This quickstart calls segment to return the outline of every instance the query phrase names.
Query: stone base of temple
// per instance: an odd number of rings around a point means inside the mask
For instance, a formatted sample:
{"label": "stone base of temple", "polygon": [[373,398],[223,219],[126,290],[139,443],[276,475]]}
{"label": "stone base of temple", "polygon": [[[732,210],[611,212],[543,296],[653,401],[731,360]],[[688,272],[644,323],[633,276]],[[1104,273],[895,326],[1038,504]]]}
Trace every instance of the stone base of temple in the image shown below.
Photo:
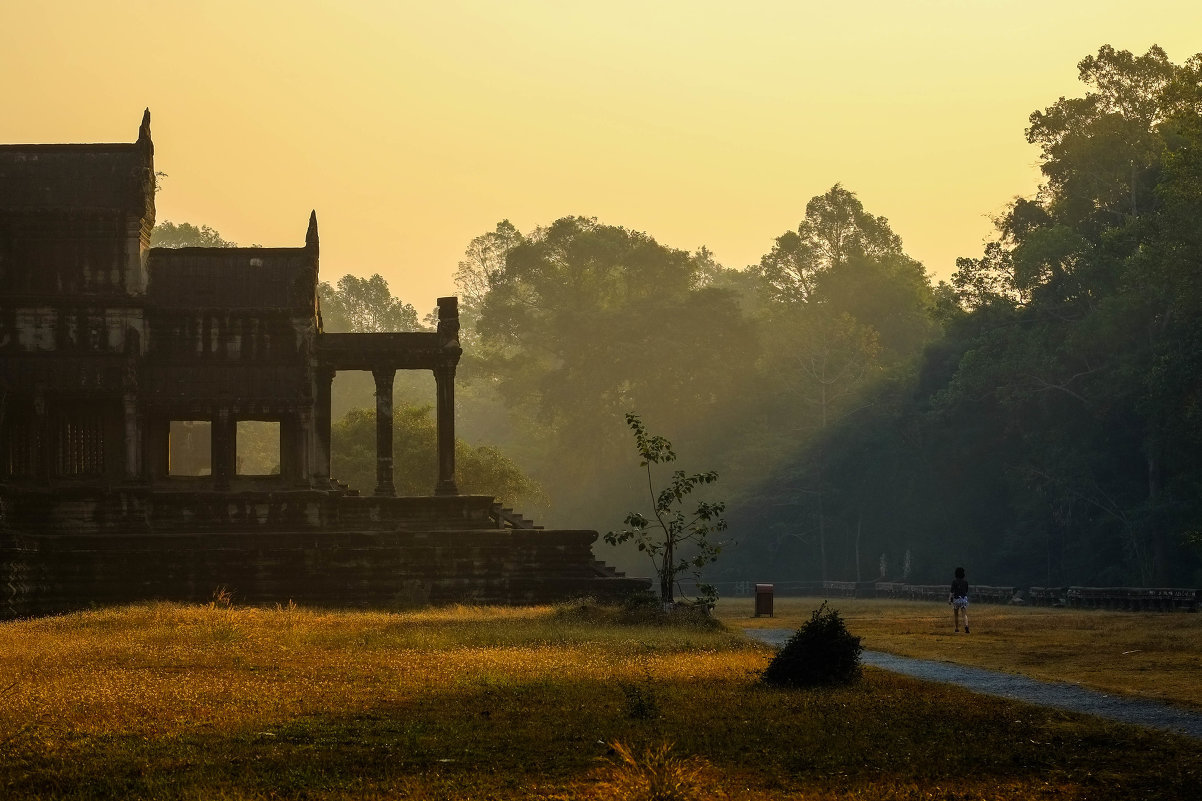
{"label": "stone base of temple", "polygon": [[54,494],[0,490],[0,620],[151,600],[209,602],[217,593],[228,593],[235,603],[255,605],[296,604],[340,608],[399,609],[438,603],[535,604],[586,596],[611,600],[649,587],[647,580],[628,578],[596,560],[591,550],[597,532],[506,527],[490,497],[468,496],[425,498],[363,498],[310,490],[287,492],[200,493],[138,489],[106,490],[66,489]]}

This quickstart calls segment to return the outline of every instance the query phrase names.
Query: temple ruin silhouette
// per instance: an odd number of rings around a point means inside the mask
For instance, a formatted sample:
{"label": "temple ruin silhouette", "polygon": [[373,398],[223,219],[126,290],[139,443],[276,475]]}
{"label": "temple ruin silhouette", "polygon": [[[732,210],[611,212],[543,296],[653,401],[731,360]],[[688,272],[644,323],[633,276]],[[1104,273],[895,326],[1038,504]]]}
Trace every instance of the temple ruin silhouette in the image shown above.
{"label": "temple ruin silhouette", "polygon": [[[434,332],[326,333],[318,297],[319,240],[316,213],[310,216],[303,246],[291,248],[149,247],[155,220],[154,154],[148,109],[133,144],[0,145],[0,619],[144,600],[207,601],[218,591],[252,604],[288,603],[387,608],[430,602],[534,603],[576,596],[613,597],[647,586],[594,560],[592,530],[544,530],[486,496],[459,494],[454,475],[454,381],[461,350],[456,297],[438,299],[438,325]],[[438,469],[428,497],[397,497],[393,484],[392,386],[396,370],[431,371],[436,401]],[[371,371],[376,387],[377,483],[359,493],[331,477],[331,381],[342,369]],[[264,421],[278,429],[278,472],[243,475],[237,456],[238,428],[249,421]],[[172,440],[203,437],[208,469],[181,471],[172,460]]]}

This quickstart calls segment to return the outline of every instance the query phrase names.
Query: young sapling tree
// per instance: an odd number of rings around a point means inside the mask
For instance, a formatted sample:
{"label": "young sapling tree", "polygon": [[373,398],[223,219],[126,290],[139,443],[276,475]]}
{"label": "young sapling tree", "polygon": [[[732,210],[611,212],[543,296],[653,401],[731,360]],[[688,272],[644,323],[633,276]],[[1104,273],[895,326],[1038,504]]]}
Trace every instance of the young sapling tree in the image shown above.
{"label": "young sapling tree", "polygon": [[668,485],[657,492],[651,466],[673,462],[677,458],[670,442],[664,437],[650,434],[637,414],[628,412],[624,418],[634,434],[641,467],[645,470],[653,511],[651,518],[637,512],[629,513],[624,520],[625,528],[617,532],[609,531],[604,540],[614,546],[633,540],[640,551],[645,552],[652,561],[659,581],[661,601],[666,605],[673,604],[680,577],[686,573],[694,576],[701,602],[712,604],[717,598],[716,588],[700,581],[701,568],[717,560],[724,543],[711,541],[711,536],[728,528],[723,516],[725,506],[723,502],[699,502],[690,513],[685,510],[686,499],[697,487],[717,482],[718,474],[714,471],[687,475],[683,470],[674,471]]}

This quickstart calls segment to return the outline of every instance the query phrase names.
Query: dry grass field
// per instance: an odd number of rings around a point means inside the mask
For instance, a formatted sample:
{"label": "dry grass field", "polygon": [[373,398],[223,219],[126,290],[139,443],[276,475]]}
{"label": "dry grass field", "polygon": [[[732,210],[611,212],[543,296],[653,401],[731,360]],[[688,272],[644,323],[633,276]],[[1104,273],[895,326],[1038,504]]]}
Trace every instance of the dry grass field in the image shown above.
{"label": "dry grass field", "polygon": [[[976,604],[970,608],[971,635],[953,633],[951,607],[939,603],[874,600],[830,599],[853,633],[862,638],[863,647],[910,657],[958,663],[1024,675],[1045,680],[1075,683],[1085,687],[1136,697],[1166,701],[1202,711],[1202,615],[1190,613],[1138,613]],[[722,599],[717,615],[733,628],[798,628],[822,601],[816,598],[775,598],[773,617],[754,618],[751,599]]]}
{"label": "dry grass field", "polygon": [[0,624],[0,798],[9,799],[694,799],[1180,799],[1202,786],[1202,757],[1195,741],[925,684],[871,669],[854,687],[808,691],[767,689],[755,681],[772,651],[723,628],[627,624],[596,607],[484,608],[459,607],[390,614],[152,604]]}

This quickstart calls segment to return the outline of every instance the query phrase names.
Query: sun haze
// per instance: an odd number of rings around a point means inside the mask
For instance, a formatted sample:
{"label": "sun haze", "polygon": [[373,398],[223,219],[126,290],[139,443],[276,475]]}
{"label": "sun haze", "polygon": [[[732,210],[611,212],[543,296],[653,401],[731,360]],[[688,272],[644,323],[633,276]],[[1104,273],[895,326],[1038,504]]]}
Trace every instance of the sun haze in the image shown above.
{"label": "sun haze", "polygon": [[839,181],[890,224],[936,279],[949,276],[957,256],[978,255],[1005,203],[1038,187],[1037,152],[1022,135],[1030,112],[1082,91],[1074,65],[1106,43],[1140,54],[1156,43],[1178,64],[1202,48],[1202,5],[1195,2],[1058,2],[971,0],[825,3],[611,2],[363,2],[162,2],[139,12],[124,3],[69,1],[9,4],[0,13],[0,143],[134,141],[144,106],[152,110],[157,169],[169,174],[158,198],[158,218],[211,226],[239,244],[299,246],[312,208],[320,218],[324,279],[381,272],[397,294],[423,310],[454,289],[451,275],[469,240],[507,217],[523,232],[573,213],[648,232],[666,245],[692,250],[704,244],[729,268],[757,262],[778,234],[797,225],[808,199]]}

